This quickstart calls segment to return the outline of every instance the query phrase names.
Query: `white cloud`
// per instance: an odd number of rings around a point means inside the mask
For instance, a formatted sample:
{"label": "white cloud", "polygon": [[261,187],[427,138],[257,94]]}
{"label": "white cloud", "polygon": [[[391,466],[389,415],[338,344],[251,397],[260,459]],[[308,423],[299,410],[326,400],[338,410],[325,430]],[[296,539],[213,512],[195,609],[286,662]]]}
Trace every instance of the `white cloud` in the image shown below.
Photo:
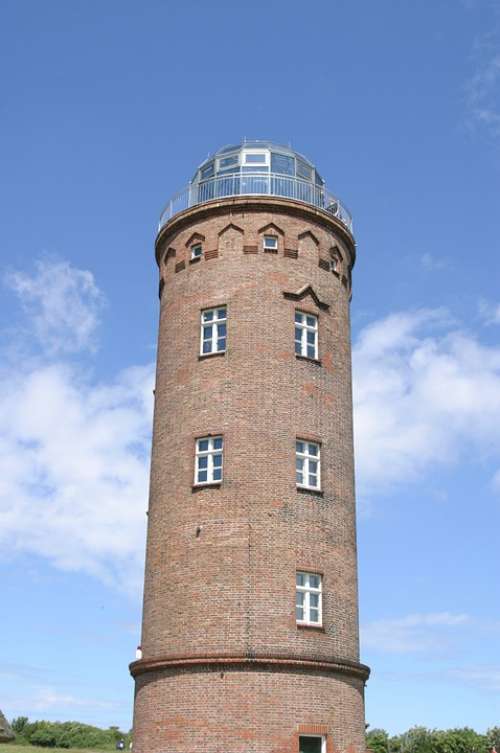
{"label": "white cloud", "polygon": [[422,255],[420,259],[422,266],[425,270],[430,272],[439,271],[445,269],[448,265],[448,261],[441,257],[437,257],[434,255],[427,252]]}
{"label": "white cloud", "polygon": [[[31,707],[36,711],[49,711],[55,708],[59,709],[74,708],[111,709],[116,707],[116,703],[109,701],[101,701],[94,699],[80,698],[68,693],[60,693],[49,687],[38,689],[30,703]],[[25,704],[27,699],[24,699]]]}
{"label": "white cloud", "polygon": [[443,310],[422,310],[394,314],[365,327],[358,337],[353,349],[356,458],[360,492],[365,495],[402,483],[408,483],[439,465],[456,463],[468,449],[473,449],[476,457],[489,455],[500,463],[500,348],[483,345],[474,336],[458,329]]}
{"label": "white cloud", "polygon": [[361,639],[364,649],[369,649],[391,653],[407,653],[432,651],[443,647],[447,641],[447,629],[454,628],[467,624],[470,620],[469,616],[465,614],[454,614],[447,612],[440,613],[414,614],[395,619],[385,619],[373,621],[361,627]]}
{"label": "white cloud", "polygon": [[[0,557],[17,552],[33,553],[45,557],[59,568],[85,572],[129,591],[140,587],[147,502],[152,411],[153,364],[125,369],[113,379],[102,383],[91,380],[79,364],[77,369],[70,361],[55,360],[26,359],[20,363],[6,363],[0,374]],[[51,353],[88,347],[94,342],[98,308],[103,298],[90,272],[72,268],[67,263],[42,261],[33,279],[11,272],[8,282],[19,292],[23,305],[27,306],[35,333],[41,338],[47,336]]]}
{"label": "white cloud", "polygon": [[70,353],[95,348],[95,341],[96,330],[99,323],[99,314],[104,302],[104,297],[96,285],[91,271],[75,269],[68,262],[46,258],[35,262],[35,272],[32,276],[18,271],[11,271],[5,275],[5,284],[17,294],[28,319],[29,331],[36,336],[43,350],[51,354],[63,352]]}
{"label": "white cloud", "polygon": [[480,318],[488,325],[496,324],[500,324],[500,303],[494,304],[483,299],[481,299],[479,303],[479,310]]}
{"label": "white cloud", "polygon": [[5,699],[3,706],[4,713],[11,718],[21,714],[32,717],[42,712],[50,718],[60,719],[77,708],[79,716],[85,717],[91,714],[94,718],[96,710],[104,710],[115,711],[119,709],[121,704],[115,700],[97,699],[94,693],[92,698],[82,698],[71,693],[58,691],[51,686],[39,686],[26,686],[17,696],[11,692]]}
{"label": "white cloud", "polygon": [[500,46],[497,32],[493,31],[476,40],[474,54],[475,71],[466,83],[465,90],[465,102],[468,113],[468,125],[473,128],[477,127],[481,128],[495,138],[500,136],[500,109],[499,105],[500,85]]}
{"label": "white cloud", "polygon": [[153,376],[152,367],[132,368],[123,372],[110,384],[89,385],[68,365],[55,364],[39,367],[23,375],[9,374],[0,382],[0,519],[0,548],[36,553],[44,556],[63,569],[84,571],[125,587],[136,588],[141,570],[147,493]]}
{"label": "white cloud", "polygon": [[500,692],[500,667],[488,665],[486,666],[473,666],[449,670],[449,675],[454,681],[458,680],[477,687],[480,689],[493,692]]}

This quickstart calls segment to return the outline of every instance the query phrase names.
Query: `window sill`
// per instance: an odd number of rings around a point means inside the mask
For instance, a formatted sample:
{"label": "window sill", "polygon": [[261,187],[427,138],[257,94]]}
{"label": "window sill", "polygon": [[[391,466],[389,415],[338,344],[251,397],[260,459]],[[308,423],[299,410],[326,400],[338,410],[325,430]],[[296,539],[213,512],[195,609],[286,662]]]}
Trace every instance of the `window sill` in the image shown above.
{"label": "window sill", "polygon": [[203,360],[207,358],[215,357],[220,356],[225,356],[226,352],[227,351],[217,351],[212,353],[200,354],[198,356],[198,360]]}
{"label": "window sill", "polygon": [[306,629],[315,631],[325,633],[325,629],[323,625],[313,624],[315,623],[296,622],[296,627],[299,629]]}
{"label": "window sill", "polygon": [[322,364],[321,360],[314,358],[310,358],[310,357],[295,353],[295,355],[296,359],[310,362],[318,366],[322,366]]}
{"label": "window sill", "polygon": [[222,484],[222,481],[217,481],[215,482],[205,482],[197,484],[193,484],[192,487],[192,491],[193,493],[198,491],[202,489],[211,488],[220,488]]}
{"label": "window sill", "polygon": [[299,492],[313,495],[322,497],[325,495],[324,494],[323,490],[319,489],[311,488],[306,486],[302,486],[296,485],[296,490]]}
{"label": "window sill", "polygon": [[202,257],[203,256],[198,256],[200,257],[191,258],[189,261],[190,264],[193,264],[201,261]]}

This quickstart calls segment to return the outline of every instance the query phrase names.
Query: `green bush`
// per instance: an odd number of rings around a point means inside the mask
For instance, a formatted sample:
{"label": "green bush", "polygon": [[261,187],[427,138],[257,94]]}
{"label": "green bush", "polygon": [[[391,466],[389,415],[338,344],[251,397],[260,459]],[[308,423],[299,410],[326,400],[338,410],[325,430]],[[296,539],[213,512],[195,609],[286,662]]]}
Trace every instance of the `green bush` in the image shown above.
{"label": "green bush", "polygon": [[105,748],[114,749],[117,740],[124,739],[128,747],[129,735],[120,731],[118,727],[111,727],[107,730],[73,721],[67,722],[57,722],[39,721],[31,722],[25,717],[20,717],[12,721],[12,725],[19,742],[25,741],[32,745],[50,748],[58,747],[63,748]]}
{"label": "green bush", "polygon": [[488,753],[500,735],[500,728],[492,728],[484,736],[467,727],[448,730],[432,730],[422,727],[415,727],[398,736],[389,737],[385,730],[375,729],[366,734],[367,746],[376,753]]}

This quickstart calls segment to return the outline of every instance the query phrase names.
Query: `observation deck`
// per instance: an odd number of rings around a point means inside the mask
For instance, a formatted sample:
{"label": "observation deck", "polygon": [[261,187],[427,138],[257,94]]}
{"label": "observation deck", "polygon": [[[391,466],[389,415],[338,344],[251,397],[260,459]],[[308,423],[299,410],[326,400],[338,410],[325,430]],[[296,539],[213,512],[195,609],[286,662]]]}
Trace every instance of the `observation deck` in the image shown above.
{"label": "observation deck", "polygon": [[343,203],[326,188],[325,182],[312,163],[300,154],[285,146],[266,141],[253,140],[223,147],[199,166],[189,184],[170,199],[160,217],[159,230],[176,214],[188,208],[222,198],[237,196],[275,196],[297,200],[324,210],[338,219],[352,232],[352,216]]}

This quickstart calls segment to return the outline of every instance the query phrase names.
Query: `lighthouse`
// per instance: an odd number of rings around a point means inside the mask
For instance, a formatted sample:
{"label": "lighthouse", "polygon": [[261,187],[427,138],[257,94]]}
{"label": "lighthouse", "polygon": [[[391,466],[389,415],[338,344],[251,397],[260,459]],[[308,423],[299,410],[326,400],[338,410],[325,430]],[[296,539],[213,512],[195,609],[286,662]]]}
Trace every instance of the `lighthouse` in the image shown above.
{"label": "lighthouse", "polygon": [[155,251],[159,274],[160,309],[141,652],[129,668],[135,680],[134,753],[365,753],[364,688],[370,669],[360,662],[359,648],[350,325],[351,275],[356,253],[351,215],[339,198],[331,194],[315,164],[289,147],[266,141],[246,141],[220,149],[200,165],[188,185],[169,201],[160,219]]}

